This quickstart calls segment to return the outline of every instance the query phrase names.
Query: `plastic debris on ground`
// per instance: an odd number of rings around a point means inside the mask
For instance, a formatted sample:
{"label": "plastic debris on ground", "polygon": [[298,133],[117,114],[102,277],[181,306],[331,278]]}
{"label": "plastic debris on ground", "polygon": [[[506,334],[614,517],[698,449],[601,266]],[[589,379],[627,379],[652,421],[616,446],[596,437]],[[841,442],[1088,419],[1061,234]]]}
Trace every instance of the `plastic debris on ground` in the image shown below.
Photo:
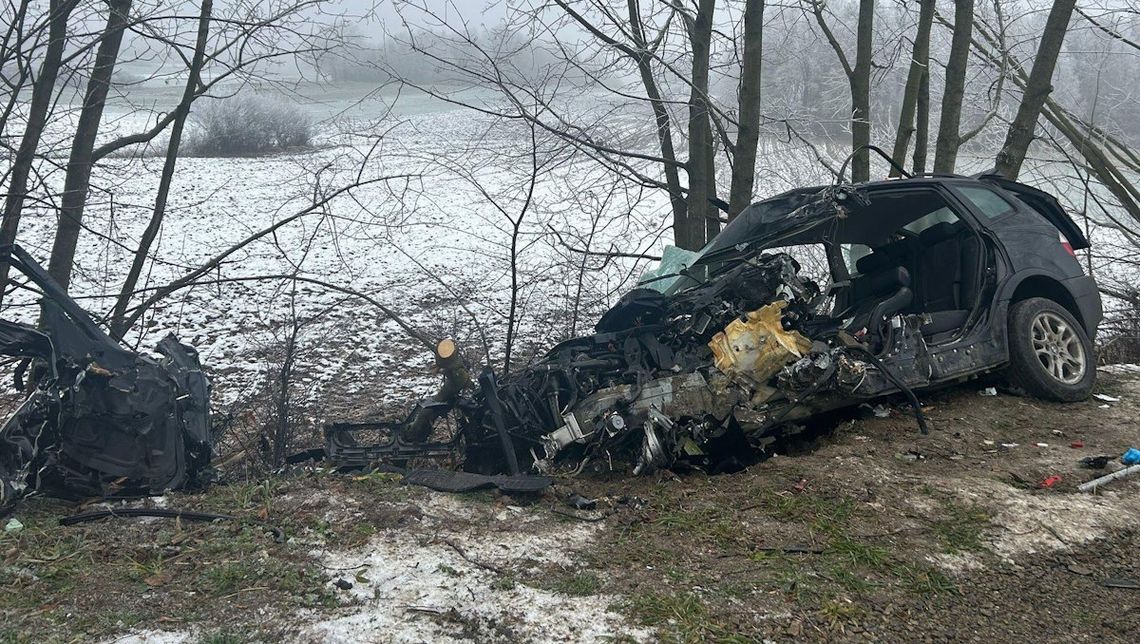
{"label": "plastic debris on ground", "polygon": [[999,395],[995,387],[988,387],[983,389],[978,392],[980,396],[991,397]]}
{"label": "plastic debris on ground", "polygon": [[19,520],[15,518],[10,518],[6,525],[4,529],[5,533],[12,534],[16,534],[23,530],[25,526]]}
{"label": "plastic debris on ground", "polygon": [[1130,448],[1121,456],[1121,462],[1126,465],[1132,465],[1140,463],[1140,449],[1134,448]]}
{"label": "plastic debris on ground", "polygon": [[1084,483],[1078,486],[1078,490],[1082,492],[1091,492],[1110,482],[1140,473],[1140,464],[1136,464],[1116,471]]}
{"label": "plastic debris on ground", "polygon": [[1108,578],[1103,582],[1103,586],[1111,588],[1115,588],[1140,590],[1140,581],[1134,579],[1122,578]]}
{"label": "plastic debris on ground", "polygon": [[567,499],[567,504],[577,510],[592,510],[596,508],[597,504],[597,499],[590,499],[576,493],[571,493]]}
{"label": "plastic debris on ground", "polygon": [[1057,475],[1051,475],[1040,482],[1037,486],[1040,489],[1047,489],[1052,488],[1055,484],[1060,482],[1063,480],[1061,476]]}
{"label": "plastic debris on ground", "polygon": [[1082,467],[1089,469],[1104,469],[1113,457],[1108,455],[1100,455],[1098,456],[1092,456],[1081,459],[1080,463]]}
{"label": "plastic debris on ground", "polygon": [[1114,403],[1122,401],[1120,398],[1098,393],[1099,394],[1093,394],[1093,398],[1102,402],[1109,403]]}

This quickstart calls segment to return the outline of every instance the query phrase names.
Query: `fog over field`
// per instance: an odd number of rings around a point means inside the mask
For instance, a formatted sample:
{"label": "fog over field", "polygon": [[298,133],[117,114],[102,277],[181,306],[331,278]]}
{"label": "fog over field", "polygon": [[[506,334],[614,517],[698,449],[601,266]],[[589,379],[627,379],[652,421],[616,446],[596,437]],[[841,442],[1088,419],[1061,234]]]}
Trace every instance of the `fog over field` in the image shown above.
{"label": "fog over field", "polygon": [[[147,348],[169,331],[196,347],[213,374],[219,401],[238,409],[279,386],[282,350],[294,351],[296,405],[314,437],[325,409],[359,416],[399,409],[431,387],[430,356],[408,330],[455,338],[474,359],[502,368],[506,359],[522,362],[590,326],[670,245],[698,249],[745,204],[794,188],[847,180],[882,179],[891,168],[862,144],[890,150],[908,171],[972,174],[1015,163],[1022,181],[1055,194],[1094,243],[1079,259],[1100,280],[1108,313],[1100,335],[1105,360],[1129,359],[1136,347],[1136,229],[1140,106],[1130,88],[1140,79],[1135,10],[1112,2],[1080,6],[1059,33],[1049,22],[1053,5],[1044,1],[972,6],[974,26],[962,43],[951,3],[935,3],[931,16],[912,7],[874,3],[873,22],[859,29],[860,2],[768,6],[747,31],[745,3],[727,2],[711,14],[707,70],[699,70],[682,26],[692,15],[644,6],[637,33],[625,31],[629,8],[600,2],[532,6],[530,3],[355,2],[188,3],[126,5],[137,25],[124,30],[113,69],[96,65],[96,52],[115,53],[99,35],[110,15],[101,4],[72,6],[56,82],[37,104],[34,70],[50,58],[50,15],[42,2],[26,2],[8,32],[27,36],[24,48],[4,49],[3,178],[26,185],[25,193],[9,192],[6,234],[68,283],[71,294],[133,347]],[[1032,144],[1017,151],[1024,89],[1043,55],[1052,85]],[[35,293],[17,289],[2,301],[7,316],[27,323],[36,320]],[[910,64],[927,20],[931,69]],[[1056,52],[1041,54],[1037,36],[1051,28],[1065,37]],[[101,111],[84,110],[85,97],[100,88],[108,94]],[[654,53],[642,67],[630,52],[653,41]]]}
{"label": "fog over field", "polygon": [[[760,591],[727,589],[729,575],[714,566],[698,579],[665,564],[643,526],[697,534],[704,563],[718,547],[763,568],[803,554],[824,562],[847,535],[819,527],[859,522],[853,507],[876,504],[874,535],[916,513],[943,540],[943,511],[978,531],[1019,527],[1012,515],[1059,516],[1067,510],[1036,483],[1059,471],[1073,484],[1076,459],[1022,446],[1095,442],[1055,408],[1008,397],[980,402],[969,423],[934,437],[939,450],[893,446],[906,411],[865,404],[871,430],[851,421],[827,458],[882,474],[877,481],[826,479],[837,486],[917,487],[899,467],[950,459],[974,467],[941,487],[928,498],[858,499],[798,507],[820,475],[778,463],[781,484],[756,483],[765,526],[793,524],[791,542],[773,528],[761,550],[740,552],[739,526],[713,535],[722,509],[698,510],[732,491],[730,486],[661,492],[677,475],[611,494],[612,454],[597,457],[588,483],[608,515],[555,517],[500,493],[476,508],[395,486],[387,470],[309,489],[297,483],[286,455],[322,445],[329,422],[401,419],[440,388],[439,339],[453,338],[470,372],[518,373],[565,340],[592,333],[600,316],[640,283],[643,273],[705,248],[751,204],[797,188],[846,186],[915,176],[995,174],[1053,194],[1092,245],[1074,255],[1099,289],[1105,311],[1087,367],[1109,367],[1109,398],[1136,394],[1127,365],[1140,361],[1140,10],[1129,0],[796,0],[780,3],[751,0],[376,0],[7,0],[0,11],[0,268],[0,317],[30,330],[44,323],[40,289],[8,267],[8,243],[23,247],[116,342],[149,356],[168,333],[196,349],[211,384],[213,460],[235,496],[199,498],[206,511],[226,502],[269,523],[282,506],[300,516],[287,555],[243,531],[242,554],[212,553],[216,561],[288,561],[284,569],[236,577],[200,622],[188,617],[167,629],[157,616],[70,627],[51,610],[51,636],[192,642],[233,619],[266,641],[289,630],[297,641],[354,641],[391,628],[389,641],[484,641],[724,639],[850,635],[878,589],[907,596],[909,615],[943,591],[940,574],[956,580],[1061,547],[989,534],[916,560],[896,558],[896,541],[849,556],[884,566],[870,587],[823,568],[802,579],[795,568],[763,593],[766,613],[736,613]],[[1048,524],[1059,536],[1104,547],[1107,562],[1135,541],[1127,496],[1080,501],[1096,525]],[[785,249],[831,298],[848,286],[815,244]],[[44,375],[18,352],[0,364],[13,409]],[[185,606],[168,597],[162,554],[157,565],[135,563],[130,583],[162,598],[173,615]],[[665,584],[646,604],[614,570],[583,581],[610,554],[642,584]],[[1105,414],[1119,443],[1131,401],[1079,402],[1080,414]],[[964,423],[977,389],[973,381],[936,402],[956,410],[938,423]],[[422,528],[383,541],[355,526],[385,521]],[[576,495],[586,459],[557,482],[558,506]],[[231,601],[248,590],[269,617],[235,616]],[[46,590],[9,559],[0,583]],[[0,610],[20,617],[15,630],[44,626],[34,605]],[[1032,431],[1002,418],[1003,403],[1038,420]],[[1006,455],[1021,468],[1014,483],[991,476]],[[262,581],[291,575],[302,569],[297,588]],[[783,550],[823,536],[826,549]],[[544,585],[534,578],[565,573],[572,582]],[[258,594],[305,597],[296,607]],[[620,526],[608,518],[621,511],[638,518]],[[1048,570],[1092,564],[1032,562]],[[280,617],[302,607],[309,623]],[[541,404],[563,415],[558,396]],[[815,602],[806,621],[796,602]]]}

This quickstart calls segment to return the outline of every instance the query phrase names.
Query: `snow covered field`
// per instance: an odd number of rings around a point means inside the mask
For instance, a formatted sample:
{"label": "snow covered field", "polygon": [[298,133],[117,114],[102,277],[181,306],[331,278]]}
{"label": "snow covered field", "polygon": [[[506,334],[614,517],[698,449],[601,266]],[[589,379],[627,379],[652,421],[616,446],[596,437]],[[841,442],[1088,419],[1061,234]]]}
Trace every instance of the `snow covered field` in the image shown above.
{"label": "snow covered field", "polygon": [[[142,287],[149,289],[169,283],[240,241],[309,208],[310,212],[232,254],[197,285],[170,295],[145,316],[129,339],[145,349],[170,331],[197,347],[215,379],[218,402],[237,405],[264,385],[293,326],[297,322],[297,401],[354,416],[390,405],[401,407],[433,386],[429,354],[371,302],[337,288],[363,293],[434,336],[452,335],[473,355],[484,356],[484,337],[495,361],[504,345],[511,290],[511,222],[526,202],[532,166],[529,131],[410,91],[378,93],[363,85],[334,88],[307,86],[275,100],[298,101],[320,127],[314,150],[260,158],[181,158],[154,262],[144,271]],[[598,311],[633,284],[648,260],[588,258],[569,249],[657,254],[671,239],[668,204],[661,194],[614,182],[596,163],[566,150],[563,142],[538,138],[536,157],[542,166],[517,240],[520,293],[518,319],[522,355],[589,327]],[[113,158],[97,168],[71,292],[99,316],[109,312],[151,210],[162,158]],[[792,187],[829,181],[827,173],[805,148],[765,140],[760,153],[757,198]],[[170,88],[152,88],[108,107],[104,139],[139,130],[173,99]],[[56,221],[55,211],[39,203],[27,206],[18,240],[36,257],[46,261]],[[631,138],[645,132],[636,115],[607,122],[612,136]],[[27,296],[11,314],[30,319],[35,310]],[[74,125],[60,118],[52,134],[62,140]],[[286,280],[292,274],[322,283]],[[1037,181],[1055,180],[1038,171]],[[1112,233],[1097,228],[1094,238]],[[365,184],[338,194],[353,183]],[[61,171],[50,176],[61,184]]]}
{"label": "snow covered field", "polygon": [[[262,384],[263,374],[294,318],[301,324],[298,378],[305,399],[316,400],[324,386],[335,381],[338,393],[375,403],[406,400],[432,383],[432,376],[406,377],[429,364],[431,356],[369,301],[324,286],[285,280],[259,277],[298,275],[362,293],[397,311],[409,322],[433,334],[455,334],[471,350],[483,346],[472,316],[486,332],[494,356],[502,346],[510,293],[510,223],[491,201],[517,217],[529,176],[526,137],[440,103],[405,94],[389,114],[391,96],[361,99],[358,91],[306,106],[321,125],[316,150],[262,158],[180,158],[155,263],[144,273],[145,288],[163,286],[244,238],[307,208],[348,184],[363,183],[232,255],[200,285],[178,292],[156,306],[129,340],[147,348],[169,331],[197,347],[211,370],[222,402],[233,402]],[[522,335],[547,339],[570,330],[566,319],[552,319],[545,312],[568,310],[567,299],[578,293],[570,252],[548,232],[557,228],[569,245],[592,231],[594,245],[659,253],[667,223],[660,198],[636,194],[601,194],[607,183],[597,168],[546,150],[550,160],[522,226],[519,242]],[[163,159],[121,157],[99,167],[81,241],[72,293],[95,314],[107,314],[150,213]],[[603,271],[586,270],[583,305],[596,311],[602,299],[627,287],[634,262],[612,262]],[[55,227],[55,212],[40,205],[27,207],[18,241],[45,262]],[[150,115],[111,104],[107,137],[141,129]],[[595,226],[576,209],[583,197],[595,200],[593,213],[613,220]],[[29,319],[34,313],[28,296],[16,314]]]}

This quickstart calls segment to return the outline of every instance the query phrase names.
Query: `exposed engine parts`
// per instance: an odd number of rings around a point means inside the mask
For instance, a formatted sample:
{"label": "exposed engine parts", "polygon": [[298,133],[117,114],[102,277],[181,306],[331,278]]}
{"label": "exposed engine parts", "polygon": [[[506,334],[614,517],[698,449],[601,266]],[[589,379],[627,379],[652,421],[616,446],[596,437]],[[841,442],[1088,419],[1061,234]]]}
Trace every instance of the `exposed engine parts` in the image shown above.
{"label": "exposed engine parts", "polygon": [[[696,285],[668,294],[642,287],[627,294],[599,320],[594,335],[572,339],[555,346],[542,359],[498,382],[488,370],[479,379],[479,386],[454,387],[468,378],[441,367],[446,381],[440,393],[420,404],[405,422],[386,425],[384,440],[363,448],[362,433],[376,425],[335,425],[328,428],[329,456],[342,465],[366,466],[373,460],[398,461],[437,454],[444,443],[422,443],[424,453],[414,454],[415,440],[426,440],[424,418],[434,421],[449,413],[460,427],[450,444],[463,450],[465,470],[482,473],[550,473],[562,463],[577,469],[594,460],[630,462],[636,474],[679,464],[713,470],[733,468],[742,448],[762,449],[782,434],[797,428],[791,421],[846,404],[853,398],[874,397],[898,379],[890,376],[871,377],[882,369],[864,359],[873,352],[822,311],[829,301],[816,283],[802,277],[799,264],[788,254],[756,255],[727,267],[701,266],[685,274]],[[450,357],[454,346],[447,340],[440,349]]]}

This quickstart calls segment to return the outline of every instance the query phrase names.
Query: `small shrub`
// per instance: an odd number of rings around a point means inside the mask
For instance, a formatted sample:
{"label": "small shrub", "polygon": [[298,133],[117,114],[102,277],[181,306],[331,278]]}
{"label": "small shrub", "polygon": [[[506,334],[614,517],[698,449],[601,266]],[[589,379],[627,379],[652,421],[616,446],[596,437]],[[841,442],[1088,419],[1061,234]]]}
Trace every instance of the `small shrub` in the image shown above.
{"label": "small shrub", "polygon": [[183,149],[186,154],[194,156],[259,156],[290,149],[310,146],[315,128],[312,119],[297,106],[281,99],[259,94],[240,94],[226,99],[210,101],[197,105],[191,115],[188,136]]}
{"label": "small shrub", "polygon": [[1099,334],[1102,344],[1098,351],[1101,362],[1106,364],[1119,363],[1140,363],[1140,290],[1128,289],[1123,292],[1127,299],[1121,298],[1117,302],[1109,301],[1105,318],[1101,325]]}

